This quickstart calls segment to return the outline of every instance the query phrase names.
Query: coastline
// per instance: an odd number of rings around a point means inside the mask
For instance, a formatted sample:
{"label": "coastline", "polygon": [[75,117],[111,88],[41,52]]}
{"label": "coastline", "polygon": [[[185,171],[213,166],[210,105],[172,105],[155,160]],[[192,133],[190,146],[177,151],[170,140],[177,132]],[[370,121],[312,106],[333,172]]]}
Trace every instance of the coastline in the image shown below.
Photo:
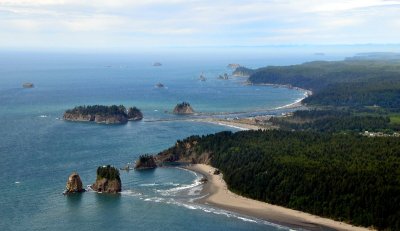
{"label": "coastline", "polygon": [[358,227],[345,223],[321,217],[307,213],[279,206],[273,205],[263,202],[243,197],[228,190],[222,175],[213,175],[212,173],[215,168],[209,165],[201,164],[194,164],[196,165],[185,166],[184,168],[204,175],[208,180],[208,182],[204,184],[202,194],[206,196],[196,201],[198,203],[217,207],[226,210],[253,217],[277,224],[296,229],[302,229],[314,231],[321,230],[342,230],[361,231],[372,230],[364,227]]}
{"label": "coastline", "polygon": [[[267,130],[276,129],[278,128],[272,125],[260,124],[257,122],[262,121],[267,121],[273,116],[269,115],[262,115],[264,116],[249,117],[232,120],[211,118],[199,119],[193,121],[210,123],[218,125],[223,126],[234,128],[241,130]],[[304,97],[298,99],[294,102],[289,104],[274,108],[273,110],[290,109],[294,109],[298,108],[303,107],[302,101],[309,96],[312,95],[312,91],[300,88],[287,86],[288,85],[266,84],[258,84],[256,85],[269,86],[273,86],[284,87],[304,91]]]}

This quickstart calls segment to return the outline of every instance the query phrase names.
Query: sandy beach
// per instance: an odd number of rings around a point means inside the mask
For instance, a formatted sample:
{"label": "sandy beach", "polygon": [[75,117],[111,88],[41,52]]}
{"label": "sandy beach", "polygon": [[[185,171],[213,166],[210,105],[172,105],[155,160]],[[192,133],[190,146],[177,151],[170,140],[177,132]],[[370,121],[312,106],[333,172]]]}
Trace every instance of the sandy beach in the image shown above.
{"label": "sandy beach", "polygon": [[228,190],[226,184],[222,178],[222,174],[218,175],[213,175],[214,168],[208,165],[200,164],[184,167],[190,170],[200,173],[207,177],[208,181],[204,186],[202,194],[207,195],[207,196],[195,202],[197,202],[213,206],[241,214],[261,219],[295,229],[316,230],[350,230],[359,231],[372,230],[367,228],[353,226],[345,223],[336,221],[329,219],[298,211],[246,198],[233,193]]}

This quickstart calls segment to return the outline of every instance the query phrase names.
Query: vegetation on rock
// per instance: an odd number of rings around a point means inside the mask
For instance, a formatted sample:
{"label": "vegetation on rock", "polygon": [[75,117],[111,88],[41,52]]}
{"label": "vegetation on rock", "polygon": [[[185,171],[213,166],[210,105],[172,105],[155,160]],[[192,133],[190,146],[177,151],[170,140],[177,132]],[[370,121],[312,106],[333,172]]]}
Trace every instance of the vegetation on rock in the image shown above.
{"label": "vegetation on rock", "polygon": [[142,155],[141,154],[135,165],[135,169],[139,170],[141,169],[145,169],[156,168],[157,166],[155,159],[152,155],[146,154]]}
{"label": "vegetation on rock", "polygon": [[122,105],[117,106],[117,105],[108,106],[100,105],[94,105],[90,106],[78,106],[72,109],[66,110],[63,117],[65,120],[76,121],[94,121],[98,123],[107,123],[111,124],[118,123],[125,123],[129,120],[141,120],[143,117],[143,115],[138,108],[134,107],[129,108],[128,110]]}
{"label": "vegetation on rock", "polygon": [[176,106],[173,111],[174,114],[193,114],[194,112],[193,108],[191,106],[188,102],[183,102],[181,103],[176,105]]}
{"label": "vegetation on rock", "polygon": [[98,167],[97,172],[96,182],[91,186],[92,189],[98,192],[115,193],[121,192],[121,181],[118,169],[113,167],[109,165],[105,166],[102,166]]}

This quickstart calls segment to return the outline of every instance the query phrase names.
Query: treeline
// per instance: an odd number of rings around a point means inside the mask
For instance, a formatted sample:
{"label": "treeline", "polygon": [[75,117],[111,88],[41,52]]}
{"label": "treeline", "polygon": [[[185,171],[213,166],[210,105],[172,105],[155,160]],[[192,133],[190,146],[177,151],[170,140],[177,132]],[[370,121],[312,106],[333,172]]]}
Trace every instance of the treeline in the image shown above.
{"label": "treeline", "polygon": [[312,90],[314,94],[303,101],[306,103],[316,105],[347,106],[352,107],[359,107],[376,105],[385,108],[396,110],[400,108],[400,60],[369,60],[349,59],[344,61],[318,61],[305,63],[300,65],[284,66],[271,66],[254,70],[254,73],[249,77],[249,81],[255,84],[267,83],[274,84],[290,85],[298,87]]}
{"label": "treeline", "polygon": [[109,179],[107,180],[111,180],[118,179],[116,180],[120,181],[120,174],[118,169],[109,165],[105,166],[99,166],[97,169],[97,180],[104,178]]}
{"label": "treeline", "polygon": [[368,115],[361,115],[353,114],[349,111],[331,110],[303,110],[299,111],[295,111],[292,116],[286,117],[273,117],[268,121],[273,124],[279,126],[280,129],[287,130],[291,130],[312,131],[336,133],[337,132],[362,132],[366,131],[375,132],[391,132],[399,130],[399,127],[390,123],[390,119],[388,116]]}
{"label": "treeline", "polygon": [[287,207],[334,219],[368,227],[373,226],[381,230],[400,230],[400,139],[388,137],[371,138],[352,134],[335,134],[308,132],[293,132],[278,130],[270,131],[223,132],[206,136],[192,136],[180,142],[196,143],[194,149],[198,156],[205,152],[212,153],[212,165],[222,170],[229,189],[241,195],[270,203]]}
{"label": "treeline", "polygon": [[80,114],[85,115],[94,115],[96,114],[105,116],[110,115],[120,115],[127,116],[126,112],[126,108],[122,105],[117,106],[117,105],[108,106],[100,105],[91,105],[85,106],[78,106],[72,109],[67,110],[66,113]]}
{"label": "treeline", "polygon": [[106,106],[102,105],[87,105],[89,106],[83,105],[85,106],[76,106],[75,108],[66,110],[65,114],[66,113],[74,114],[87,115],[91,115],[112,116],[120,116],[125,117],[129,119],[135,119],[137,120],[142,119],[143,115],[141,111],[136,107],[129,107],[128,110],[122,105],[117,106],[117,105]]}

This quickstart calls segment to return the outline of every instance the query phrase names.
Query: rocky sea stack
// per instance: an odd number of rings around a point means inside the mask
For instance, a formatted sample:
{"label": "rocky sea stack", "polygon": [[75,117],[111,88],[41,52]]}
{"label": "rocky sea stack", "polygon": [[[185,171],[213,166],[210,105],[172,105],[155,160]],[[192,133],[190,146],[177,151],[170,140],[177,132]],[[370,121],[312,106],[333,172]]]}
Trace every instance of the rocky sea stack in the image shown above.
{"label": "rocky sea stack", "polygon": [[227,67],[230,68],[234,69],[240,67],[240,64],[236,64],[235,63],[231,64],[228,64]]}
{"label": "rocky sea stack", "polygon": [[81,180],[79,174],[75,172],[73,172],[68,178],[68,180],[66,184],[66,188],[64,192],[64,194],[78,193],[85,192],[85,188],[84,190],[82,186],[83,185]]}
{"label": "rocky sea stack", "polygon": [[135,168],[136,170],[151,169],[156,168],[157,166],[155,159],[152,155],[144,154],[146,155],[141,155],[137,161],[136,160]]}
{"label": "rocky sea stack", "polygon": [[97,123],[112,124],[123,124],[128,122],[129,119],[135,121],[143,119],[143,115],[139,109],[135,107],[132,107],[127,110],[123,105],[118,106],[116,105],[109,106],[97,105],[91,106],[78,106],[72,109],[65,111],[62,119],[70,121],[75,121],[88,122],[93,121]]}
{"label": "rocky sea stack", "polygon": [[173,111],[174,114],[185,115],[189,114],[193,114],[194,112],[194,111],[190,104],[186,102],[182,102],[182,103],[176,105]]}
{"label": "rocky sea stack", "polygon": [[116,193],[121,192],[121,182],[118,169],[113,167],[109,165],[105,166],[102,166],[98,167],[97,172],[97,176],[96,181],[91,187],[94,191],[108,193]]}
{"label": "rocky sea stack", "polygon": [[32,83],[26,82],[28,83],[23,83],[22,87],[25,88],[33,88],[34,86],[34,84]]}
{"label": "rocky sea stack", "polygon": [[143,115],[141,111],[138,108],[134,107],[130,107],[128,110],[127,116],[129,121],[136,121],[141,120],[143,119]]}

